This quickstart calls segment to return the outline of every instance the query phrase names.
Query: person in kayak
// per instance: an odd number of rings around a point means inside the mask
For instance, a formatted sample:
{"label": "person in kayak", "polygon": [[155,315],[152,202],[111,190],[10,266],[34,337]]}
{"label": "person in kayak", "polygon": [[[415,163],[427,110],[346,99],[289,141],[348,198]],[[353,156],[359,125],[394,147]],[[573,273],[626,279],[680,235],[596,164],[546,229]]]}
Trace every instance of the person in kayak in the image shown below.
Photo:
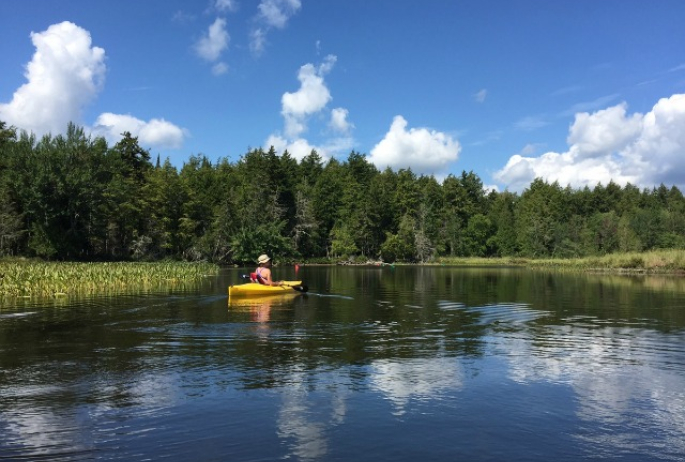
{"label": "person in kayak", "polygon": [[258,259],[258,266],[254,273],[256,281],[262,284],[272,286],[281,286],[284,284],[280,281],[272,281],[271,268],[270,270],[272,264],[269,256],[265,254],[261,254]]}

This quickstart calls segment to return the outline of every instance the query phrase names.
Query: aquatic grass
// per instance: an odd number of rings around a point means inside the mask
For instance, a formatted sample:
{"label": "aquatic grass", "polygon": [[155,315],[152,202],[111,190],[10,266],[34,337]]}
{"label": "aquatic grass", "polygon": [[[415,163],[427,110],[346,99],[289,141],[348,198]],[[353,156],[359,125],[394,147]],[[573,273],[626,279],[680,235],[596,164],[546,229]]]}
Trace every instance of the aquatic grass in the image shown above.
{"label": "aquatic grass", "polygon": [[433,261],[425,263],[425,265],[445,265],[468,266],[526,266],[530,259],[519,257],[492,257],[488,258],[480,257],[439,257]]}
{"label": "aquatic grass", "polygon": [[50,262],[22,260],[0,261],[0,295],[24,297],[49,295],[56,296],[72,294],[101,293],[124,290],[128,288],[147,287],[164,284],[194,280],[218,273],[218,266],[207,263],[163,262],[153,263],[108,262],[98,263]]}
{"label": "aquatic grass", "polygon": [[442,258],[436,263],[446,265],[483,266],[506,266],[510,265],[534,268],[543,268],[582,271],[628,272],[643,273],[685,273],[685,250],[679,249],[668,249],[645,252],[617,253],[600,256],[596,256],[571,259],[540,259],[511,257],[499,258]]}
{"label": "aquatic grass", "polygon": [[640,253],[619,253],[574,259],[551,259],[529,260],[525,265],[534,268],[557,268],[573,270],[606,271],[656,273],[679,273],[685,271],[685,250],[671,249],[667,250],[658,250]]}

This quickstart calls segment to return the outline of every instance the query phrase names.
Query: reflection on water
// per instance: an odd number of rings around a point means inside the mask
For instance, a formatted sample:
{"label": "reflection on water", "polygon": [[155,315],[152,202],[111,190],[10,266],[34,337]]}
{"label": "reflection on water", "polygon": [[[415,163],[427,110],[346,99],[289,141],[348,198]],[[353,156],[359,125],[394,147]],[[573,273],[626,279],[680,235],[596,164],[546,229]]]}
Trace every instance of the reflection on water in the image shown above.
{"label": "reflection on water", "polygon": [[420,358],[401,361],[380,360],[372,363],[370,380],[373,387],[384,395],[393,403],[396,415],[401,415],[405,413],[410,400],[426,400],[439,399],[441,395],[453,393],[461,387],[463,378],[463,373],[460,363],[453,358],[447,357],[437,358]]}
{"label": "reflection on water", "polygon": [[593,431],[580,432],[575,436],[591,449],[595,456],[615,457],[641,454],[646,460],[658,453],[663,457],[682,457],[685,453],[685,393],[684,386],[685,356],[683,349],[684,335],[669,335],[646,329],[616,328],[593,324],[591,319],[583,319],[583,325],[547,326],[536,332],[534,338],[499,337],[493,346],[500,354],[507,356],[509,377],[520,384],[547,382],[571,386],[577,405],[576,416]]}
{"label": "reflection on water", "polygon": [[[317,394],[311,392],[308,382],[307,371],[292,371],[292,376],[290,381],[293,385],[281,390],[281,405],[278,413],[277,422],[278,436],[286,442],[292,455],[302,460],[315,460],[324,459],[328,452],[329,445],[327,436],[333,428],[344,423],[347,410],[347,400],[350,394],[348,387],[333,385],[328,389],[324,399],[317,398]],[[338,383],[344,377],[328,377],[330,383]]]}
{"label": "reflection on water", "polygon": [[[184,290],[67,300],[24,300],[3,304],[0,313],[0,459],[24,460],[145,459],[200,460],[458,460],[578,460],[599,458],[644,461],[685,459],[685,291],[682,279],[555,274],[512,269],[300,267],[299,276],[306,280],[313,293],[228,301],[225,288],[241,273],[232,269],[199,287]],[[279,277],[289,278],[288,269],[280,268]]]}
{"label": "reflection on water", "polygon": [[249,312],[251,321],[263,323],[268,322],[271,318],[271,309],[286,308],[291,306],[295,298],[303,295],[294,291],[293,293],[273,295],[269,295],[238,298],[232,298],[228,300],[228,309],[236,311],[242,311]]}

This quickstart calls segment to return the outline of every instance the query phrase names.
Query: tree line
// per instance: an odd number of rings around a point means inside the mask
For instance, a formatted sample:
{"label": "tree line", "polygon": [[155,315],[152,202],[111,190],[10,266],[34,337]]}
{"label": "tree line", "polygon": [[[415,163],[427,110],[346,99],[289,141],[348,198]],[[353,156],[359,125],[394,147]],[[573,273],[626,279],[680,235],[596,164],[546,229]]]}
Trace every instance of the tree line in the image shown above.
{"label": "tree line", "polygon": [[370,259],[387,261],[426,262],[442,256],[561,258],[601,255],[610,253],[685,247],[685,198],[675,186],[646,189],[612,183],[576,189],[536,178],[522,193],[485,191],[481,179],[471,171],[447,176],[441,183],[432,176],[417,175],[409,169],[379,171],[363,154],[352,151],[346,160],[324,160],[315,150],[298,162],[286,151],[279,155],[275,150],[251,149],[234,163],[223,157],[214,163],[202,155],[190,157],[179,170],[169,160],[152,162],[150,155],[129,132],[112,147],[103,138],[87,136],[82,128],[70,123],[65,134],[37,138],[0,122],[0,256],[35,257],[54,260],[152,260],[171,259],[225,263],[248,263],[264,251],[282,260]]}

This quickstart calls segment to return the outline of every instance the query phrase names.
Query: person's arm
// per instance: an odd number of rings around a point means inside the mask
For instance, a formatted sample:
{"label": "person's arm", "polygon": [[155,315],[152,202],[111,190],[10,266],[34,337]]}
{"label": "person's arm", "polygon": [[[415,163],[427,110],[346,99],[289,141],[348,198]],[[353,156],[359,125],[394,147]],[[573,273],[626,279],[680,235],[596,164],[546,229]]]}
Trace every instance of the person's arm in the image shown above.
{"label": "person's arm", "polygon": [[273,286],[277,286],[281,285],[281,282],[275,281],[272,280],[272,277],[271,270],[267,268],[264,268],[261,272],[260,276],[261,276],[265,284],[266,285]]}

